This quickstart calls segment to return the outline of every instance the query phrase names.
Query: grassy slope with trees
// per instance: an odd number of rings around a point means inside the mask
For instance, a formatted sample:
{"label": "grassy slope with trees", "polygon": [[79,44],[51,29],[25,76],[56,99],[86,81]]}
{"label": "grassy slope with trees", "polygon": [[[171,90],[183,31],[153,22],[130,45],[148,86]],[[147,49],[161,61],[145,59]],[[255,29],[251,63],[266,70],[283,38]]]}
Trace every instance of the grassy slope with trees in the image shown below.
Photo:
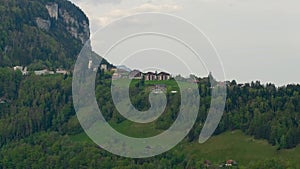
{"label": "grassy slope with trees", "polygon": [[[0,85],[1,97],[8,102],[0,105],[1,148],[0,153],[2,157],[0,163],[4,168],[28,166],[39,168],[50,162],[57,168],[76,167],[81,168],[85,166],[111,168],[118,167],[139,168],[150,168],[154,165],[161,164],[160,168],[189,168],[200,167],[204,160],[208,159],[217,164],[231,158],[239,162],[241,167],[251,167],[275,164],[284,168],[288,166],[297,167],[297,159],[293,158],[299,154],[298,148],[287,150],[298,145],[299,134],[293,133],[294,137],[289,136],[290,130],[297,131],[299,127],[297,119],[299,115],[298,107],[299,97],[296,93],[300,90],[300,85],[291,85],[270,90],[270,85],[262,86],[258,82],[247,85],[239,86],[233,81],[228,86],[228,98],[225,113],[214,137],[203,146],[196,143],[210,104],[210,86],[207,78],[199,79],[199,89],[201,96],[201,106],[196,124],[184,141],[173,150],[157,157],[147,159],[133,160],[122,158],[109,154],[91,142],[86,142],[72,106],[71,89],[72,75],[22,76],[20,72],[5,68],[0,68]],[[112,102],[109,88],[111,73],[98,72],[96,92],[97,99],[104,116],[115,129],[125,134],[137,137],[152,136],[157,134],[168,128],[176,118],[178,107],[176,103],[180,102],[180,94],[167,95],[170,104],[160,118],[149,124],[138,124],[132,123],[123,118],[115,109]],[[131,85],[131,94],[133,104],[141,108],[147,109],[148,104],[148,88],[152,86],[153,82],[149,83],[135,80]],[[284,102],[279,108],[277,102],[271,103],[273,99]],[[230,135],[230,131],[236,131],[237,129],[241,130],[235,135]],[[237,96],[239,102],[230,104],[230,100],[235,101]],[[277,135],[269,138],[265,136],[270,136],[276,131]],[[264,138],[267,141],[256,141]],[[170,86],[175,82],[168,82]],[[270,130],[263,130],[266,126]],[[110,164],[113,160],[118,162]],[[276,110],[271,106],[277,106]],[[251,94],[246,95],[248,90]],[[248,131],[255,131],[254,134]],[[248,99],[243,100],[243,96]],[[249,136],[240,133],[245,133]]]}

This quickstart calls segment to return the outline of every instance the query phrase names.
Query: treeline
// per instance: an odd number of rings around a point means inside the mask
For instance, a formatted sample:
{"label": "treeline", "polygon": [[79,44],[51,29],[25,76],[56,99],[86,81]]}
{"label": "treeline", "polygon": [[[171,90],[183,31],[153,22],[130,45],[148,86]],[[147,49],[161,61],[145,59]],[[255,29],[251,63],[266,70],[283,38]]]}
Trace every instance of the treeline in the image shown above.
{"label": "treeline", "polygon": [[289,85],[277,88],[272,84],[261,85],[258,81],[250,84],[238,85],[233,80],[228,87],[228,98],[226,104],[225,115],[219,127],[218,133],[227,130],[242,129],[247,135],[252,135],[257,138],[267,139],[270,144],[278,146],[278,149],[285,148],[292,148],[300,143],[300,85]]}
{"label": "treeline", "polygon": [[[286,148],[292,148],[300,143],[300,85],[289,85],[281,87],[276,87],[275,85],[271,84],[262,85],[259,81],[243,84],[237,84],[235,80],[227,83],[227,98],[223,117],[215,133],[215,134],[219,134],[229,130],[233,130],[240,129],[245,133],[258,139],[266,139],[271,144],[275,146],[279,149]],[[209,108],[210,104],[210,97],[206,94],[210,93],[210,89],[204,84],[199,83],[199,88],[201,95],[201,105],[197,122],[193,130],[189,133],[188,138],[190,140],[197,140]]]}

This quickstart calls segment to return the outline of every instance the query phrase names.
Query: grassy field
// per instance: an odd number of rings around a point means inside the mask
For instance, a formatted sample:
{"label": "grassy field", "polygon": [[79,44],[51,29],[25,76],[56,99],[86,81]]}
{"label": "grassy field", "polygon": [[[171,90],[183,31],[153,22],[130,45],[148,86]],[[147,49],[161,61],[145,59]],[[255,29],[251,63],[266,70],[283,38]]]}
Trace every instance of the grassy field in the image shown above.
{"label": "grassy field", "polygon": [[[184,141],[175,147],[172,151],[178,151],[183,152],[189,159],[193,159],[196,161],[202,162],[207,159],[208,160],[215,164],[219,164],[229,159],[232,159],[238,162],[240,166],[247,166],[253,162],[269,159],[280,159],[284,161],[290,161],[293,166],[298,166],[299,164],[298,158],[300,157],[300,146],[293,149],[287,150],[276,150],[276,147],[270,145],[264,140],[256,140],[253,138],[244,134],[240,131],[234,131],[230,132],[227,132],[217,136],[215,136],[210,139],[204,144],[200,144],[197,142],[188,143]],[[133,125],[130,123],[126,122],[118,126],[112,124],[117,130],[123,133],[130,133],[127,131],[135,131],[130,134],[132,136],[140,136],[141,133],[145,133],[145,128],[141,129],[139,126]],[[84,133],[70,137],[75,141],[91,141]],[[154,135],[160,132],[154,130],[149,127],[149,131],[147,135]]]}
{"label": "grassy field", "polygon": [[200,144],[196,142],[190,143],[187,144],[183,143],[179,146],[182,151],[191,158],[202,161],[206,159],[218,164],[226,160],[231,159],[235,160],[242,166],[247,166],[252,162],[264,160],[269,159],[280,159],[284,161],[290,161],[293,166],[299,165],[298,159],[300,156],[300,145],[296,148],[288,150],[276,150],[276,147],[270,145],[264,140],[257,140],[244,134],[240,131],[234,131],[230,132],[227,132],[217,136],[215,136],[210,139],[204,144]]}
{"label": "grassy field", "polygon": [[156,135],[162,132],[164,131],[162,131],[156,130],[154,127],[154,123],[144,124],[134,123],[129,121],[125,121],[119,124],[114,123],[110,123],[110,124],[113,128],[119,132],[124,134],[128,136],[139,138],[151,137]]}
{"label": "grassy field", "polygon": [[[154,123],[147,124],[143,124],[135,123],[129,121],[125,121],[119,124],[115,123],[110,123],[110,124],[113,128],[119,132],[131,137],[140,138],[151,137],[159,134],[164,131],[156,130],[154,127]],[[81,134],[71,136],[71,138],[75,141],[91,141],[85,133],[81,133]]]}
{"label": "grassy field", "polygon": [[[169,92],[173,90],[179,91],[179,87],[176,81],[177,80],[171,79],[173,80],[158,81],[160,80],[146,81],[144,83],[146,87],[158,85],[165,85],[167,89],[168,93]],[[118,79],[120,80],[116,80],[115,83],[117,85],[120,87],[126,87],[126,84],[129,83],[130,83],[130,87],[132,87],[136,85],[136,84],[140,82],[140,80],[132,79],[134,80],[126,79]],[[185,82],[181,81],[180,84],[181,84],[183,88],[188,88],[192,86],[190,85],[195,85],[188,82]]]}

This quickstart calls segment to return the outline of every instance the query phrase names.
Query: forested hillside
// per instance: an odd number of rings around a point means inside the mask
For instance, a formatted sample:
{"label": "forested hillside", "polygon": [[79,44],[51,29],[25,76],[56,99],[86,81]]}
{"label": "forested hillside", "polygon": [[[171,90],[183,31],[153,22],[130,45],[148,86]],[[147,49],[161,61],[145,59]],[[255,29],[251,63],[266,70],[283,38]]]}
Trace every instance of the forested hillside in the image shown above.
{"label": "forested hillside", "polygon": [[[74,110],[72,100],[72,73],[64,75],[59,74],[38,76],[33,74],[25,76],[18,70],[14,71],[11,67],[16,65],[27,66],[31,69],[53,69],[62,68],[71,70],[84,43],[89,37],[89,21],[82,11],[67,0],[0,0],[0,145],[0,168],[152,168],[204,168],[203,161],[207,157],[192,157],[191,152],[195,145],[206,118],[211,99],[211,85],[208,77],[198,78],[198,85],[201,98],[201,104],[196,123],[185,139],[173,150],[153,158],[141,159],[132,159],[122,158],[111,154],[100,148],[85,137]],[[248,135],[251,140],[260,139],[267,141],[278,154],[293,148],[300,144],[300,85],[289,85],[281,87],[276,87],[272,84],[261,85],[259,81],[246,84],[238,84],[234,81],[227,82],[227,92],[228,96],[224,114],[215,134],[216,138],[225,136],[231,143],[229,132],[239,130]],[[130,89],[131,100],[137,109],[146,111],[149,107],[148,95],[156,84],[166,85],[168,105],[161,117],[149,124],[136,124],[125,119],[115,108],[111,96],[111,85],[112,71],[99,71],[96,79],[96,94],[99,107],[107,121],[118,131],[133,137],[146,137],[153,136],[169,128],[177,117],[178,110],[180,105],[180,93],[170,94],[171,89],[176,91],[178,87],[173,79],[164,82],[156,81],[133,80]],[[275,158],[267,156],[260,160],[254,161],[245,161],[245,159],[258,159],[256,158],[245,158],[239,168],[297,168],[297,161],[293,158]],[[210,157],[218,156],[219,152],[211,152]],[[258,145],[253,143],[251,148]]]}
{"label": "forested hillside", "polygon": [[77,7],[70,2],[66,0],[0,0],[0,7],[0,66],[11,66],[20,65],[25,66],[34,65],[37,67],[41,67],[45,66],[49,68],[69,68],[74,64],[75,60],[83,45],[89,37],[89,21],[83,12]]}
{"label": "forested hillside", "polygon": [[[83,132],[77,119],[72,105],[71,84],[72,79],[71,75],[22,76],[20,72],[3,67],[0,71],[0,84],[1,98],[6,101],[0,105],[0,126],[2,154],[10,153],[10,159],[5,159],[11,162],[15,160],[13,153],[28,151],[33,147],[38,148],[32,151],[38,153],[40,148],[46,148],[40,163],[41,165],[47,162],[43,160],[50,158],[57,158],[57,165],[61,165],[60,161],[62,157],[69,161],[69,155],[62,155],[65,153],[74,153],[80,149],[85,150],[85,146],[90,147],[93,151],[93,155],[102,158],[116,158],[121,161],[120,166],[125,166],[134,161],[128,162],[127,160],[110,155],[102,150],[99,152],[97,146],[91,143],[69,143],[75,146],[64,149],[61,147],[69,140],[68,136],[77,135]],[[290,85],[278,88],[271,84],[262,85],[258,82],[254,82],[250,84],[238,85],[233,81],[228,84],[228,97],[225,112],[220,124],[215,134],[221,134],[225,132],[240,129],[245,133],[257,139],[265,139],[279,150],[287,148],[292,148],[299,144],[299,99],[300,85]],[[140,125],[138,129],[130,128],[131,124],[117,112],[113,105],[110,92],[111,72],[98,72],[96,92],[98,103],[106,119],[119,131],[129,135],[142,137],[154,135],[168,128],[176,118],[178,107],[180,100],[180,94],[167,94],[169,103],[163,115],[151,124]],[[210,103],[210,94],[211,90],[208,78],[199,78],[199,89],[201,96],[201,105],[197,121],[194,127],[185,140],[186,143],[197,141],[200,131],[205,120]],[[149,90],[154,82],[149,83],[142,80],[133,80],[130,90],[133,104],[139,109],[147,109],[149,106],[148,98]],[[183,158],[178,161],[167,165],[172,166],[175,164],[187,165],[183,162],[188,159],[185,159],[182,154],[173,158]],[[154,163],[157,158],[139,162],[144,165]],[[176,84],[171,80],[168,84],[176,88]],[[51,141],[51,137],[59,137],[60,142],[55,139]],[[93,165],[98,166],[102,166],[94,160]],[[77,158],[79,154],[73,154],[74,158]],[[89,161],[80,161],[85,165]],[[144,129],[150,133],[141,132]],[[25,161],[19,165],[26,165]],[[40,139],[40,142],[36,142],[35,139]],[[24,150],[24,146],[30,146]],[[52,147],[57,144],[58,148]],[[47,141],[42,138],[47,137]],[[105,154],[98,154],[101,152]]]}

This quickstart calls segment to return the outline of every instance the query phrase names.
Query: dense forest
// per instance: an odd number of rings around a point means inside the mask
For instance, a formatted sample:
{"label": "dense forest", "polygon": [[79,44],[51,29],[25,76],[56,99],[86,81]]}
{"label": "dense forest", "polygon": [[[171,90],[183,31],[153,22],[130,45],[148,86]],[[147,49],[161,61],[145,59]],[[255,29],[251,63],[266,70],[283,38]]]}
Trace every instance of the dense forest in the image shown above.
{"label": "dense forest", "polygon": [[[38,76],[34,75],[22,76],[21,72],[6,68],[0,68],[0,97],[3,102],[0,105],[0,126],[1,140],[0,138],[2,160],[0,164],[5,168],[17,165],[19,169],[23,166],[42,166],[51,161],[54,168],[82,168],[82,166],[111,168],[121,166],[131,168],[145,167],[150,168],[156,163],[162,164],[161,168],[186,168],[188,159],[182,154],[173,155],[174,151],[169,152],[157,157],[144,160],[130,160],[112,155],[100,149],[92,143],[70,141],[70,136],[82,133],[83,131],[78,121],[72,104],[71,75],[54,75]],[[271,84],[262,85],[258,82],[253,82],[249,84],[237,84],[233,81],[227,84],[228,96],[224,115],[215,133],[217,135],[227,131],[240,129],[245,133],[256,138],[266,139],[271,144],[276,146],[278,150],[295,147],[300,142],[299,113],[299,99],[300,85],[290,85],[282,87],[276,87]],[[110,93],[111,73],[98,71],[96,93],[99,106],[108,122],[117,124],[127,120],[114,108]],[[198,116],[197,122],[184,141],[185,143],[197,141],[202,125],[205,120],[210,103],[210,87],[209,78],[198,78],[199,91],[201,96],[201,105]],[[180,94],[174,95],[167,94],[169,104],[161,117],[153,122],[154,130],[162,131],[168,128],[176,118],[180,98]],[[147,109],[149,105],[147,88],[153,86],[142,80],[134,80],[130,90],[132,103],[140,110]],[[110,164],[114,160],[121,162],[116,164]]]}

